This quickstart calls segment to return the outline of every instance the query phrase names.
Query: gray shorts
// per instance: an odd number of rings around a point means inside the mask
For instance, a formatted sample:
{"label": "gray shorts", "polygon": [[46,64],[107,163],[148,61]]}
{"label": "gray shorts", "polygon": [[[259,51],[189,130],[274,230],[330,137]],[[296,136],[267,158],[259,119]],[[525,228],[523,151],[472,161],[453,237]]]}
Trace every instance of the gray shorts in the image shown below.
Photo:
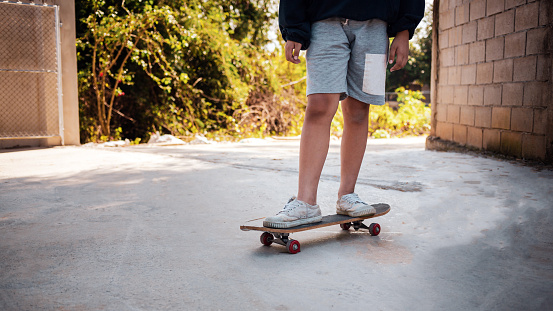
{"label": "gray shorts", "polygon": [[307,95],[319,93],[341,93],[340,100],[350,96],[362,102],[375,105],[383,105],[385,101],[385,88],[387,57],[389,42],[387,34],[387,23],[381,20],[374,19],[366,21],[347,20],[343,18],[332,18],[313,23],[311,31],[311,43],[306,53],[307,76]]}

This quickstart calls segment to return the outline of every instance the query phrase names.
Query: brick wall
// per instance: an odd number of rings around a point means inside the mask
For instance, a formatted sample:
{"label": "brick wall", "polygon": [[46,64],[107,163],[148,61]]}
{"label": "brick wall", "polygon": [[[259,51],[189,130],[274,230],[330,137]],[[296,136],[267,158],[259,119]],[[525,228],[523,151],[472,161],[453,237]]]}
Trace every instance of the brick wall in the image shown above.
{"label": "brick wall", "polygon": [[553,149],[552,48],[552,0],[436,0],[434,4],[435,12],[434,29],[438,29],[434,44],[438,52],[434,54],[433,123],[432,135],[463,145],[523,158],[544,160],[553,163]]}

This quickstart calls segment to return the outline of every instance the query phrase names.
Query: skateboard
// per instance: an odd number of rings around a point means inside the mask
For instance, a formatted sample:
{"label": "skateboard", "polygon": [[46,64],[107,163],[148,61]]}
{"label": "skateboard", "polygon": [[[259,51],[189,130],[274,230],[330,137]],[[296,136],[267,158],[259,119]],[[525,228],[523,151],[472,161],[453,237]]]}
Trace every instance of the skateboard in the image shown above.
{"label": "skateboard", "polygon": [[362,223],[364,220],[381,216],[386,214],[391,210],[390,205],[383,203],[372,204],[376,211],[375,215],[369,216],[353,217],[338,214],[323,216],[322,221],[320,222],[296,226],[289,228],[272,228],[263,226],[261,221],[261,225],[251,225],[248,223],[258,223],[265,218],[260,218],[247,221],[245,225],[239,226],[242,231],[263,231],[260,237],[261,243],[266,246],[270,246],[273,242],[285,246],[290,254],[295,254],[301,251],[300,244],[297,240],[290,239],[289,235],[293,233],[335,225],[339,225],[344,230],[349,230],[352,226],[356,231],[362,228],[368,230],[372,236],[377,236],[380,232],[381,228],[378,223],[372,223],[368,226]]}

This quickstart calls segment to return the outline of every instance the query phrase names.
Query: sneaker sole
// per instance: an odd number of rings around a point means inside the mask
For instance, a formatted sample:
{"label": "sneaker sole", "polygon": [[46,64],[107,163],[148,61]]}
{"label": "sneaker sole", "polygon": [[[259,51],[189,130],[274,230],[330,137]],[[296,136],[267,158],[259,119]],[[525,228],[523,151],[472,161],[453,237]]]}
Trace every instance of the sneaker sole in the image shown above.
{"label": "sneaker sole", "polygon": [[352,217],[371,216],[375,215],[376,213],[375,209],[373,207],[372,209],[359,211],[354,212],[350,212],[338,210],[336,210],[336,213],[342,215],[346,215]]}
{"label": "sneaker sole", "polygon": [[322,220],[322,216],[318,216],[316,217],[309,218],[303,219],[299,219],[294,221],[286,222],[270,222],[264,221],[263,224],[264,227],[267,227],[279,229],[289,228],[312,223],[321,222]]}

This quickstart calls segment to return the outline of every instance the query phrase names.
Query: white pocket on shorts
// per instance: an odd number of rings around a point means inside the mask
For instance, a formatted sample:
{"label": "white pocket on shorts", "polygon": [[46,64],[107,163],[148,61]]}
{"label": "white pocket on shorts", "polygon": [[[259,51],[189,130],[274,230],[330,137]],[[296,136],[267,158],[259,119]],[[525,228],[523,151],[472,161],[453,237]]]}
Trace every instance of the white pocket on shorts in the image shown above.
{"label": "white pocket on shorts", "polygon": [[387,59],[386,54],[366,54],[365,59],[365,64],[363,82],[363,92],[373,95],[385,95],[386,65],[387,67],[386,60]]}

